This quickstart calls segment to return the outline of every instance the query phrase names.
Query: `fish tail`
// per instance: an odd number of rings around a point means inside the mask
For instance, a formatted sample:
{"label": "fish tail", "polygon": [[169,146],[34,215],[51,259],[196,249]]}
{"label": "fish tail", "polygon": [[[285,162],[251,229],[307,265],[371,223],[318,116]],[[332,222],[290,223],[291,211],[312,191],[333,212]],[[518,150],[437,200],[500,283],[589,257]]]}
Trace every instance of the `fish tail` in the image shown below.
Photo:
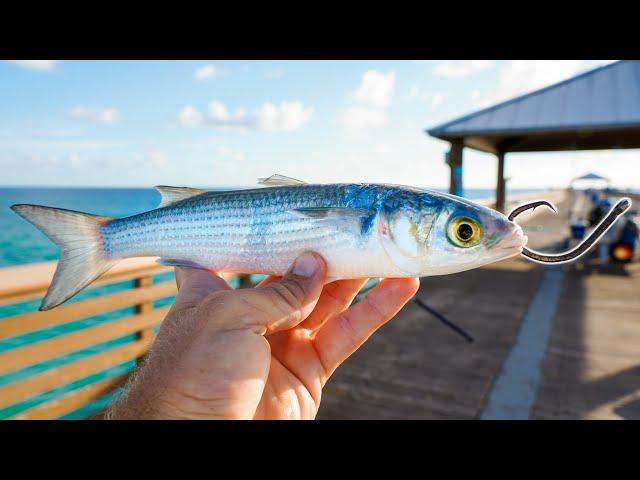
{"label": "fish tail", "polygon": [[100,226],[112,218],[104,217],[63,209],[35,205],[19,204],[11,206],[11,209],[37,227],[60,247],[60,258],[51,284],[46,294],[39,309],[43,311],[52,309],[69,299],[114,265],[116,262],[106,258]]}

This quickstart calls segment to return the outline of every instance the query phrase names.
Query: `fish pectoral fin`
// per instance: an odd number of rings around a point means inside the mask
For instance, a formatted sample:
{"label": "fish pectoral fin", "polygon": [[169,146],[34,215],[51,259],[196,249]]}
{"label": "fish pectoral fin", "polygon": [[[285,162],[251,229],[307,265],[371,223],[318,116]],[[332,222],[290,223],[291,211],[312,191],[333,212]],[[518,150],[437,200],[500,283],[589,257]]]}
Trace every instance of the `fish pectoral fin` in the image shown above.
{"label": "fish pectoral fin", "polygon": [[258,184],[269,186],[285,186],[300,185],[308,183],[307,182],[293,178],[278,174],[274,174],[269,177],[265,178],[258,178]]}
{"label": "fish pectoral fin", "polygon": [[296,215],[316,219],[363,219],[369,217],[372,213],[370,210],[361,208],[339,207],[312,207],[308,208],[302,208],[291,210],[290,212]]}
{"label": "fish pectoral fin", "polygon": [[164,258],[160,258],[156,260],[157,264],[164,266],[179,267],[183,267],[201,269],[207,269],[207,268],[195,262],[187,260],[175,259]]}
{"label": "fish pectoral fin", "polygon": [[185,187],[163,186],[156,186],[155,188],[160,194],[162,198],[158,208],[164,207],[170,205],[179,201],[194,197],[207,192],[208,190]]}

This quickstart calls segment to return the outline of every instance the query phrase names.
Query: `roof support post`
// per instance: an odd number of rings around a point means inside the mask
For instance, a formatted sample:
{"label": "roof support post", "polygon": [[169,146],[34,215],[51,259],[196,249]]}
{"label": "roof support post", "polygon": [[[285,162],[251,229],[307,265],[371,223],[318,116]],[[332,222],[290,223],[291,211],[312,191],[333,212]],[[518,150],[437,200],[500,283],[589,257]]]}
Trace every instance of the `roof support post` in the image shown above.
{"label": "roof support post", "polygon": [[464,144],[462,139],[458,140],[453,140],[451,143],[451,147],[448,158],[448,163],[450,167],[450,180],[449,193],[459,196],[462,196],[463,192],[462,176],[463,156],[463,152]]}
{"label": "roof support post", "polygon": [[496,204],[495,208],[499,211],[504,213],[505,209],[506,199],[506,192],[504,174],[505,152],[504,150],[500,149],[497,154],[498,163],[497,174],[496,197]]}

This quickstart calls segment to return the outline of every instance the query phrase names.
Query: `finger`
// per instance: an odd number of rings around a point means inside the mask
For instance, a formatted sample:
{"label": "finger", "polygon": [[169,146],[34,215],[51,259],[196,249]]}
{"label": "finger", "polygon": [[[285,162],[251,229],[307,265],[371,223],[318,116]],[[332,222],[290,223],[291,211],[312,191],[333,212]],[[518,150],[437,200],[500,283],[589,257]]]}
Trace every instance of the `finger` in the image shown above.
{"label": "finger", "polygon": [[174,302],[175,308],[188,308],[196,305],[200,302],[208,295],[213,292],[232,289],[228,283],[214,272],[208,270],[183,267],[175,267],[175,273],[176,281],[178,288],[178,293]]}
{"label": "finger", "polygon": [[255,286],[258,287],[265,286],[271,283],[279,281],[283,278],[280,276],[268,275],[270,276],[267,276],[260,282]]}
{"label": "finger", "polygon": [[317,332],[314,342],[319,357],[328,377],[345,360],[353,353],[381,326],[396,315],[401,309],[415,294],[419,287],[419,280],[415,278],[403,278],[401,279],[384,279],[363,298],[360,302],[326,323],[322,329]]}
{"label": "finger", "polygon": [[314,253],[305,253],[296,259],[293,265],[280,281],[270,283],[265,286],[241,290],[210,297],[211,305],[205,307],[218,310],[216,326],[226,328],[255,327],[257,332],[264,334],[270,334],[280,330],[291,328],[299,323],[309,315],[316,304],[321,293],[326,275],[326,265],[322,257]]}
{"label": "finger", "polygon": [[309,317],[300,325],[311,330],[318,330],[326,321],[347,309],[351,304],[355,297],[368,280],[364,279],[342,280],[329,283],[325,285],[319,300],[314,310]]}

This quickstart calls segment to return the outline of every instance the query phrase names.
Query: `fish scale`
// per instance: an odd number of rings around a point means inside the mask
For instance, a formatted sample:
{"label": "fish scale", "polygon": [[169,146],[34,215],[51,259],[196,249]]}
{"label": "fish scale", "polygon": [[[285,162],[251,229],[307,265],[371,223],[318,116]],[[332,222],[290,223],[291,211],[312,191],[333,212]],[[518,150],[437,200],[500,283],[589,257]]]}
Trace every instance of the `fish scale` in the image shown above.
{"label": "fish scale", "polygon": [[[345,207],[351,199],[347,193],[349,186],[345,185],[282,187],[276,192],[264,188],[234,192],[212,192],[162,208],[130,217],[109,222],[102,227],[102,231],[107,257],[111,259],[151,255],[183,260],[210,268],[231,271],[258,269],[266,273],[280,273],[290,265],[292,259],[303,251],[313,249],[328,256],[339,255],[348,246],[367,242],[359,234],[359,225],[353,222],[352,229],[344,229],[344,222],[328,223],[295,215],[292,211],[300,208]],[[346,272],[337,270],[329,273],[342,277],[345,273],[354,274],[353,269]],[[354,272],[360,275],[368,273]]]}

